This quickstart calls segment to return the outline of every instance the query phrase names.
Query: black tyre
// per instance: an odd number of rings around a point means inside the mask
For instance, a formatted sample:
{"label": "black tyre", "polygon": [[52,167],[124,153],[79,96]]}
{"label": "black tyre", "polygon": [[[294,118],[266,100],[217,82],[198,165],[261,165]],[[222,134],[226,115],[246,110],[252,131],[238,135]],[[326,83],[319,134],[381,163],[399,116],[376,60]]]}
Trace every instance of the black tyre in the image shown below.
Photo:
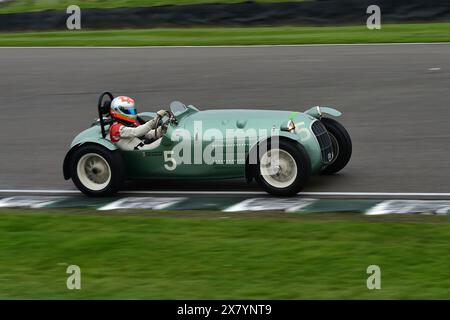
{"label": "black tyre", "polygon": [[322,118],[321,121],[326,128],[330,136],[333,146],[333,150],[334,156],[331,162],[321,173],[326,174],[332,174],[336,173],[341,170],[346,166],[350,159],[352,154],[352,142],[350,136],[344,127],[340,123],[333,119],[329,118]]}
{"label": "black tyre", "polygon": [[[309,179],[311,172],[311,164],[310,159],[303,146],[297,142],[280,139],[278,147],[272,146],[269,142],[265,152],[259,152],[258,164],[255,167],[255,178],[258,183],[264,190],[270,194],[278,196],[291,196],[296,194],[302,189]],[[279,163],[271,165],[272,157],[278,151]]]}
{"label": "black tyre", "polygon": [[89,144],[81,147],[74,152],[71,158],[70,168],[72,180],[78,189],[88,196],[110,196],[116,193],[119,189],[123,180],[123,169],[121,155],[116,151],[111,151],[99,145]]}

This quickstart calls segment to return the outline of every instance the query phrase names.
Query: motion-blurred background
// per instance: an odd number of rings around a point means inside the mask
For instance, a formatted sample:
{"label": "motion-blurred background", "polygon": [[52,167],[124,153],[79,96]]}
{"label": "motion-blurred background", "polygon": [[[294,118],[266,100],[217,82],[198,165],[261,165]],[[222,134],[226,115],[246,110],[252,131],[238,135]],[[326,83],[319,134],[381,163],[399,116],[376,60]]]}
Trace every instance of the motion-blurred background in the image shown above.
{"label": "motion-blurred background", "polygon": [[83,17],[83,28],[91,29],[104,28],[131,28],[192,26],[267,26],[364,24],[366,20],[366,10],[371,5],[378,5],[382,10],[382,17],[383,23],[401,22],[428,22],[447,21],[450,17],[450,12],[448,1],[442,0],[380,0],[376,1],[366,0],[300,0],[296,1],[270,0],[243,1],[239,0],[159,0],[155,1],[135,0],[95,0],[91,1],[85,0],[76,1],[66,0],[61,1],[51,0],[2,0],[0,4],[0,31],[23,30],[58,30],[65,27],[66,13],[66,8],[71,5],[77,5],[82,9]]}
{"label": "motion-blurred background", "polygon": [[[449,128],[450,48],[450,36],[450,4],[448,0],[334,0],[312,1],[169,0],[39,1],[0,0],[0,47],[0,90],[0,189],[46,189],[75,192],[73,184],[62,177],[62,161],[73,136],[90,125],[96,114],[97,95],[104,90],[135,97],[140,110],[158,110],[176,99],[203,109],[230,108],[278,109],[300,111],[316,105],[333,105],[344,113],[340,120],[352,135],[354,150],[351,162],[339,175],[314,178],[304,191],[449,193],[450,165]],[[72,209],[0,209],[0,298],[55,298],[230,299],[259,298],[290,299],[414,298],[449,299],[449,217],[398,216],[366,217],[354,214],[265,212],[261,213],[123,211],[97,213],[94,207],[80,209],[77,202]],[[147,183],[130,187],[164,192],[182,189],[241,192],[260,190],[254,185],[247,186],[244,181],[204,183]],[[73,264],[82,268],[82,291],[66,289],[66,267]],[[368,290],[366,283],[368,265],[379,265],[382,273],[382,290]],[[81,7],[81,30],[67,31],[68,5]],[[375,4],[381,9],[381,29],[367,29],[368,6]],[[222,45],[281,45],[307,44],[303,46],[226,46]],[[0,194],[0,200],[17,195],[13,192]],[[200,195],[199,199],[207,205],[213,199]],[[343,198],[341,204],[353,199]]]}

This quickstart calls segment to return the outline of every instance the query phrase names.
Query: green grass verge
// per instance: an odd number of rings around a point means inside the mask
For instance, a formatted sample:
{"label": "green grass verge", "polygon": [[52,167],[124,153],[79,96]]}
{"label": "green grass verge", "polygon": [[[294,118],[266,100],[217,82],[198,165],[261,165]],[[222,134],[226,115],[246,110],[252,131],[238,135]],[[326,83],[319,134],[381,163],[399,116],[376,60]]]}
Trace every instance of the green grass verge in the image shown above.
{"label": "green grass verge", "polygon": [[[448,278],[450,225],[449,217],[365,217],[353,215],[320,215],[266,214],[178,213],[100,214],[90,210],[46,211],[4,210],[0,210],[0,299],[22,298],[69,299],[87,298],[204,299],[240,299],[247,298],[294,299],[339,298],[350,299],[429,298],[450,299]],[[381,266],[381,290],[367,290],[366,285],[366,267],[373,264]],[[73,264],[81,267],[81,290],[66,290],[66,267]]]}
{"label": "green grass verge", "polygon": [[345,43],[360,43],[445,42],[450,41],[450,23],[430,23],[428,24],[401,24],[383,25],[382,30],[368,30],[365,26],[329,27],[270,27],[248,28],[193,28],[171,29],[117,30],[111,31],[76,31],[13,33],[0,33],[0,46],[148,46],[159,45],[163,46],[178,45],[258,45],[281,44],[322,44]]}
{"label": "green grass verge", "polygon": [[[14,0],[14,1],[2,3],[0,5],[0,13],[10,13],[25,12],[40,11],[54,9],[64,10],[69,6],[75,4],[79,6],[83,9],[90,8],[107,8],[130,7],[145,7],[167,5],[205,4],[206,3],[237,3],[246,1],[244,0],[150,0],[152,1],[144,0],[80,0],[76,1],[70,0]],[[256,2],[284,2],[287,0],[252,0]],[[302,0],[289,0],[293,2],[304,1]]]}

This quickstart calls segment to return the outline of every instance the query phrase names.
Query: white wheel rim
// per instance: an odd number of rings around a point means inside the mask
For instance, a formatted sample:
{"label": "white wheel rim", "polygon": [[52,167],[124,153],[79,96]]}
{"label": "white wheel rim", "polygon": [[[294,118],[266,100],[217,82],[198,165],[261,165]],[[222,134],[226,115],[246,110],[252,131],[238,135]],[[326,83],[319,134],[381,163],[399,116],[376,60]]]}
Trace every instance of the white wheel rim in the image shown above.
{"label": "white wheel rim", "polygon": [[297,165],[294,158],[286,151],[281,149],[271,149],[266,152],[261,158],[260,165],[260,171],[261,175],[266,182],[272,186],[276,188],[285,188],[290,186],[296,179],[298,170],[297,169]]}
{"label": "white wheel rim", "polygon": [[78,178],[83,185],[87,188],[93,191],[98,191],[103,189],[107,187],[111,180],[111,170],[109,165],[107,161],[101,156],[95,153],[89,153],[82,156],[79,160],[77,166],[77,172]]}

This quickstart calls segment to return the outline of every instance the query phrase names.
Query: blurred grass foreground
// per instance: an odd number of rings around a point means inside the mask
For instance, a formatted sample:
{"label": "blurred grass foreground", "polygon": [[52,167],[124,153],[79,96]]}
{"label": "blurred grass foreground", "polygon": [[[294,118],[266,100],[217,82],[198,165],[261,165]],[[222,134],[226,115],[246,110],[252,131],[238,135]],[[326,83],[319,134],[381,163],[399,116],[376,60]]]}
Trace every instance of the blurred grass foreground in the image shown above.
{"label": "blurred grass foreground", "polygon": [[[450,299],[448,271],[450,260],[450,226],[448,217],[419,216],[369,217],[355,215],[314,214],[250,213],[230,214],[215,212],[156,212],[99,213],[92,210],[36,210],[30,211],[1,209],[0,214],[0,299],[223,299]],[[81,290],[68,290],[66,270],[71,264],[81,268]],[[378,265],[381,270],[381,289],[369,290],[366,285],[368,265]]]}

